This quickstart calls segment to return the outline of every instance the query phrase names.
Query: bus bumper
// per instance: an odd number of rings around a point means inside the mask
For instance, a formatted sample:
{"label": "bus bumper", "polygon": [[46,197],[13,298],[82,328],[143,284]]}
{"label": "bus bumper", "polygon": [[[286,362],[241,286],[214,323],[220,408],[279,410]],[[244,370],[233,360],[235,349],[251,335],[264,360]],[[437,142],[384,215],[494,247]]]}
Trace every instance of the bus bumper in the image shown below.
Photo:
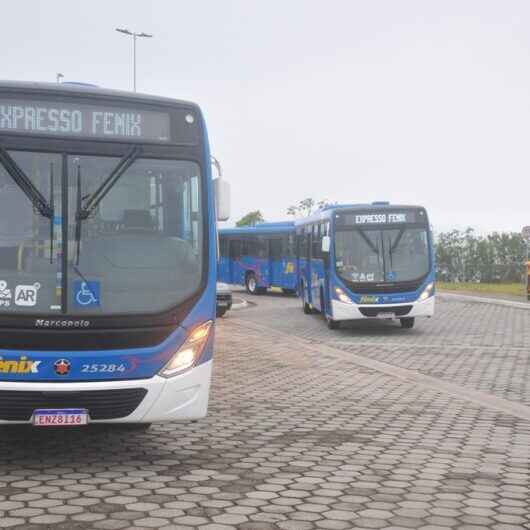
{"label": "bus bumper", "polygon": [[[204,417],[207,413],[212,366],[211,360],[181,374],[168,379],[158,376],[148,379],[95,382],[50,383],[24,382],[0,382],[0,390],[43,392],[73,392],[115,390],[127,388],[142,388],[147,390],[147,394],[132,413],[125,417],[103,420],[91,420],[90,423],[147,423],[199,419]],[[0,424],[31,423],[31,419],[26,421],[5,421],[0,418]]]}
{"label": "bus bumper", "polygon": [[[361,312],[361,309],[376,309],[383,313],[388,312],[388,306],[383,304],[371,305],[361,305],[344,303],[337,300],[332,300],[332,319],[339,321],[370,319],[381,319],[377,316],[367,316]],[[424,301],[419,301],[408,303],[394,304],[390,307],[412,306],[410,311],[405,315],[401,316],[396,316],[394,319],[416,317],[431,317],[434,313],[435,297],[433,296]]]}

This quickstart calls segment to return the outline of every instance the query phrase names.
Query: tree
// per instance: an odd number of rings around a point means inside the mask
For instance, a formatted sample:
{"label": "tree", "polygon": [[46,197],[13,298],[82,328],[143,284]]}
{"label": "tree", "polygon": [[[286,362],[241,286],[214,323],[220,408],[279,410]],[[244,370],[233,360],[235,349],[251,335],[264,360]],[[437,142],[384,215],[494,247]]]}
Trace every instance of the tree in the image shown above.
{"label": "tree", "polygon": [[438,278],[445,281],[480,282],[520,282],[524,274],[525,248],[524,241],[519,233],[501,233],[495,232],[486,236],[476,235],[473,229],[469,228],[464,231],[456,230],[438,234],[436,241],[436,257]]}
{"label": "tree", "polygon": [[330,204],[326,199],[322,200],[318,201],[318,202],[311,198],[307,198],[302,200],[296,205],[288,207],[287,211],[287,215],[295,216],[308,216],[312,214]]}
{"label": "tree", "polygon": [[264,222],[265,220],[260,210],[255,210],[257,211],[252,211],[245,215],[240,220],[236,222],[236,227],[251,226],[255,226],[256,224]]}

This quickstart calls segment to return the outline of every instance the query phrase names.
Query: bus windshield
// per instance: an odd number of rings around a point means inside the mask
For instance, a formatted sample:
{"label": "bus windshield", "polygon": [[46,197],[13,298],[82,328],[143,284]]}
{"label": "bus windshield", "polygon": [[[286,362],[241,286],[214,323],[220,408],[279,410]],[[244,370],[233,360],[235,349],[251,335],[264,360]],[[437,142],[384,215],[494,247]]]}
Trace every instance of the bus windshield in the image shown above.
{"label": "bus windshield", "polygon": [[136,158],[104,195],[96,208],[80,223],[76,216],[85,203],[120,163],[120,156],[81,156],[22,151],[9,151],[9,155],[47,201],[53,212],[51,220],[42,215],[4,167],[0,165],[0,312],[51,314],[140,314],[158,312],[177,305],[198,290],[202,278],[203,218],[201,211],[201,185],[199,165],[190,161],[143,158]]}
{"label": "bus windshield", "polygon": [[430,263],[427,228],[422,227],[393,226],[386,228],[350,228],[337,230],[335,236],[335,248],[336,270],[340,277],[349,282],[358,283],[391,283],[412,281],[422,278],[429,272]]}

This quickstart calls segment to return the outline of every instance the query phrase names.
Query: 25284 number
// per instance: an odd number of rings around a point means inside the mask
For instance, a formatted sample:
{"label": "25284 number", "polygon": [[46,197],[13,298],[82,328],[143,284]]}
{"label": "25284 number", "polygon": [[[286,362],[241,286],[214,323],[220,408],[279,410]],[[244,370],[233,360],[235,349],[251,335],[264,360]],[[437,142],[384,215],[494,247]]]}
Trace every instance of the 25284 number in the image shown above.
{"label": "25284 number", "polygon": [[108,373],[121,372],[125,372],[126,368],[124,364],[83,364],[81,371],[83,373]]}

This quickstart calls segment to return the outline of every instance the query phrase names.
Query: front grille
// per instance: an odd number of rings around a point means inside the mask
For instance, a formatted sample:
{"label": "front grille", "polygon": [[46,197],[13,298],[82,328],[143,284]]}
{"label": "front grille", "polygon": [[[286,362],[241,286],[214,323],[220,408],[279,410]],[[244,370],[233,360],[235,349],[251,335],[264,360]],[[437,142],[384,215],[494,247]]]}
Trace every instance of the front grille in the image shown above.
{"label": "front grille", "polygon": [[421,279],[412,281],[395,283],[383,283],[379,284],[369,283],[354,283],[344,278],[341,278],[349,289],[356,294],[368,294],[372,295],[376,294],[391,293],[391,294],[407,292],[413,292],[419,289],[425,280],[425,276]]}
{"label": "front grille", "polygon": [[401,317],[406,315],[412,310],[412,305],[406,305],[402,306],[391,306],[369,307],[359,307],[360,312],[367,317],[377,317],[381,313],[393,313],[397,316]]}
{"label": "front grille", "polygon": [[230,302],[232,299],[232,295],[230,294],[218,294],[217,296],[217,300],[222,301]]}
{"label": "front grille", "polygon": [[87,409],[92,420],[106,420],[122,418],[131,414],[140,404],[148,391],[143,388],[128,388],[121,389],[90,391],[16,391],[8,390],[0,391],[0,420],[13,421],[29,421],[35,409],[54,409],[77,408]]}

